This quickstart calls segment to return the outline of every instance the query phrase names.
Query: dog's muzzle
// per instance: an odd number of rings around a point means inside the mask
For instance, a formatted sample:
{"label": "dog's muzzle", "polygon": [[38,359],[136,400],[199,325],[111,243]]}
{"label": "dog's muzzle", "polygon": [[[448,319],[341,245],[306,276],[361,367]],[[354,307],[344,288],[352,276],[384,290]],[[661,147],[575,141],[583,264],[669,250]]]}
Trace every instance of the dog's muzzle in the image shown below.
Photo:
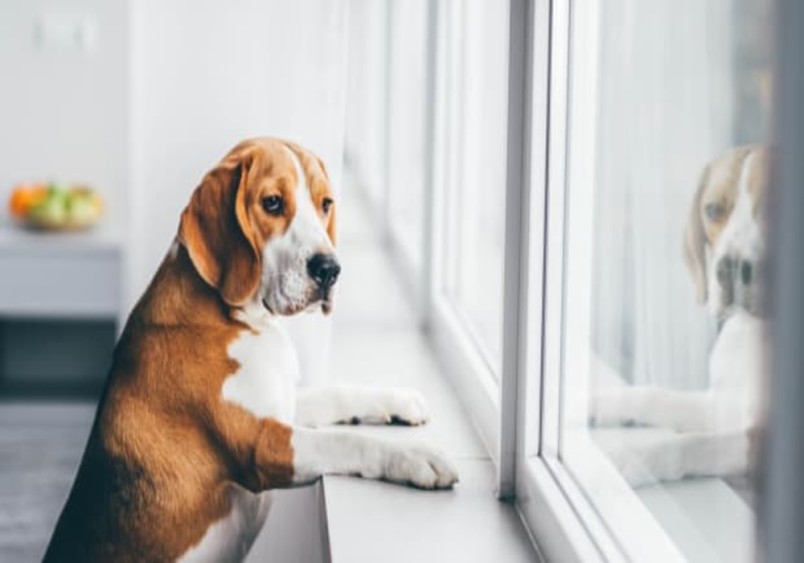
{"label": "dog's muzzle", "polygon": [[762,298],[760,285],[762,265],[758,260],[745,258],[735,255],[727,255],[722,258],[718,264],[716,270],[717,279],[722,291],[722,304],[724,308],[737,308],[756,314],[761,312]]}

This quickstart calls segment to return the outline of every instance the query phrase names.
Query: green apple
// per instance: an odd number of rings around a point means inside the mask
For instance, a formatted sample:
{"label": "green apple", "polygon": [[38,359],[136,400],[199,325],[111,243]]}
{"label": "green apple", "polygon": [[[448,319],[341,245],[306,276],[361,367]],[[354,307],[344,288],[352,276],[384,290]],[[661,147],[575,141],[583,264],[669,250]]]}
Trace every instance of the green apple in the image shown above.
{"label": "green apple", "polygon": [[43,200],[32,207],[29,212],[29,218],[36,223],[54,225],[63,225],[67,220],[68,216],[66,195],[64,191],[53,185],[50,185],[47,195]]}
{"label": "green apple", "polygon": [[90,194],[76,191],[70,193],[67,199],[67,205],[69,220],[74,223],[85,224],[90,222],[95,218],[96,212],[96,206]]}

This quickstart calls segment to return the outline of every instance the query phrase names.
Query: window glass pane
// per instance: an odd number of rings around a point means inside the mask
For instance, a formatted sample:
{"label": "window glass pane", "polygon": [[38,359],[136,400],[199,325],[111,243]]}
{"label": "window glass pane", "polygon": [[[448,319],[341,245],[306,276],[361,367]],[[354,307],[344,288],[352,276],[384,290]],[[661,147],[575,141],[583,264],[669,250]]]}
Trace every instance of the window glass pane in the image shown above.
{"label": "window glass pane", "polygon": [[448,81],[446,101],[449,124],[450,163],[444,208],[447,227],[445,261],[445,290],[456,310],[488,359],[495,374],[499,373],[502,332],[502,307],[506,169],[506,149],[508,42],[508,3],[483,0],[451,2],[447,36]]}
{"label": "window glass pane", "polygon": [[388,43],[387,30],[389,6],[385,3],[373,0],[351,0],[349,15],[348,51],[345,142],[345,169],[352,179],[365,193],[379,215],[387,204],[387,184],[385,180],[385,163],[387,128],[387,59]]}
{"label": "window glass pane", "polygon": [[764,215],[771,91],[770,0],[723,0],[719,2],[630,0],[598,3],[595,10],[584,10],[588,2],[573,3],[566,201],[561,458],[603,518],[615,533],[628,524],[632,537],[642,529],[663,531],[682,555],[692,561],[744,561],[753,560],[754,492],[750,478],[762,392],[765,313],[760,295],[765,273],[765,234]]}
{"label": "window glass pane", "polygon": [[411,259],[414,266],[419,268],[422,258],[423,215],[422,211],[425,182],[425,98],[426,90],[427,0],[405,0],[390,3],[389,104],[389,148],[388,177],[391,227],[395,238]]}

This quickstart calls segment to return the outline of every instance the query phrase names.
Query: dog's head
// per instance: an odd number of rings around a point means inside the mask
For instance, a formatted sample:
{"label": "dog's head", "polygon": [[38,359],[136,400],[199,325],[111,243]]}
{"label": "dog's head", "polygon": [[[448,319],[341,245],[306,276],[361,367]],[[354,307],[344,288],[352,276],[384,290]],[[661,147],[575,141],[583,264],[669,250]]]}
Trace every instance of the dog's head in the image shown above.
{"label": "dog's head", "polygon": [[205,175],[182,214],[178,239],[185,247],[198,274],[211,286],[217,289],[223,301],[234,308],[255,304],[263,306],[273,314],[288,315],[320,306],[326,314],[332,309],[332,289],[340,270],[334,251],[336,206],[326,171],[320,159],[298,145],[274,139],[262,138],[242,142],[229,152],[217,166]]}
{"label": "dog's head", "polygon": [[741,309],[749,313],[761,316],[763,312],[762,286],[766,251],[766,198],[769,155],[768,150],[757,146],[747,146],[734,149],[716,158],[705,167],[692,205],[684,240],[684,251],[686,262],[695,282],[698,301],[707,304],[711,313],[721,318],[733,309]]}

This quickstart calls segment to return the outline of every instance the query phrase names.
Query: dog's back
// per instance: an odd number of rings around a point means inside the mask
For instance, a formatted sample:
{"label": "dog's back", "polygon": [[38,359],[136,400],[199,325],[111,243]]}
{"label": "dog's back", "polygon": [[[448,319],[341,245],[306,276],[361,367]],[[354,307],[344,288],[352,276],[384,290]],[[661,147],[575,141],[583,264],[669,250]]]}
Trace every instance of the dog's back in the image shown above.
{"label": "dog's back", "polygon": [[[201,386],[215,384],[216,365],[209,359],[226,346],[233,329],[208,297],[210,290],[201,284],[175,284],[187,258],[182,255],[162,266],[148,294],[160,296],[158,302],[145,299],[137,305],[116,349],[114,361],[78,473],[45,555],[45,561],[79,561],[174,560],[201,539],[210,522],[218,520],[230,510],[231,496],[225,484],[229,469],[220,449],[198,420],[194,402],[202,400]],[[166,321],[190,300],[198,318],[221,316],[202,331],[196,331]],[[167,291],[170,286],[181,287],[184,294],[178,300]],[[144,330],[143,319],[148,319]]]}

